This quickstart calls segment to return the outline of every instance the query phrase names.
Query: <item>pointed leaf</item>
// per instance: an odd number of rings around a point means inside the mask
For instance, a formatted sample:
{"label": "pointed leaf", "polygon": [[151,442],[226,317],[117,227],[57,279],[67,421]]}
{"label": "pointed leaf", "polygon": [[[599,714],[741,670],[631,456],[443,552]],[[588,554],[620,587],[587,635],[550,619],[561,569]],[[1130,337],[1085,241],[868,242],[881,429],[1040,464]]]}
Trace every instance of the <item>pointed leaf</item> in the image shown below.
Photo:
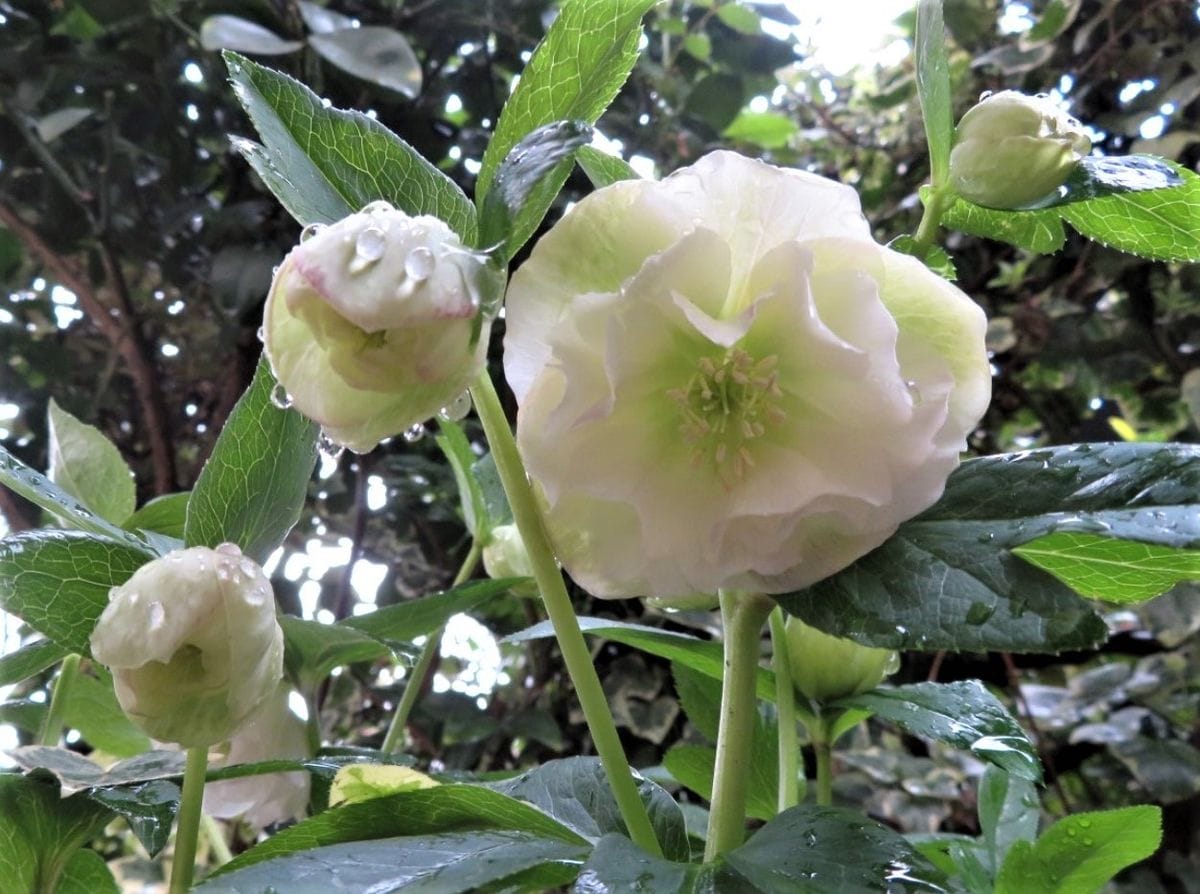
{"label": "pointed leaf", "polygon": [[484,602],[502,596],[516,583],[525,582],[525,578],[473,581],[440,593],[391,605],[371,613],[346,619],[337,625],[360,631],[378,639],[411,642],[418,637],[427,635],[438,629],[453,615],[469,611]]}
{"label": "pointed leaf", "polygon": [[403,35],[391,28],[376,26],[367,26],[311,35],[309,44],[325,59],[349,74],[397,92],[410,99],[414,99],[420,94],[422,83],[422,69],[411,46]]}
{"label": "pointed leaf", "polygon": [[237,16],[221,14],[207,17],[200,26],[200,43],[207,51],[232,50],[259,55],[279,55],[291,53],[303,47],[303,42],[285,40],[264,26]]}
{"label": "pointed leaf", "polygon": [[[0,687],[7,686],[24,680],[56,664],[63,658],[70,654],[70,650],[51,640],[45,639],[26,644],[16,651],[0,656]],[[0,541],[0,555],[2,555],[3,541]]]}
{"label": "pointed leaf", "polygon": [[991,876],[994,878],[1012,846],[1019,841],[1032,841],[1036,838],[1040,816],[1040,807],[1036,790],[1032,782],[1009,773],[994,764],[983,772],[978,789],[978,812],[981,834],[991,865]]}
{"label": "pointed leaf", "polygon": [[1062,532],[1048,535],[1013,549],[1015,553],[1032,564],[1050,573],[1077,592],[1089,598],[1124,604],[1141,602],[1159,595],[1181,582],[1200,580],[1200,550],[1179,549],[1089,534]]}

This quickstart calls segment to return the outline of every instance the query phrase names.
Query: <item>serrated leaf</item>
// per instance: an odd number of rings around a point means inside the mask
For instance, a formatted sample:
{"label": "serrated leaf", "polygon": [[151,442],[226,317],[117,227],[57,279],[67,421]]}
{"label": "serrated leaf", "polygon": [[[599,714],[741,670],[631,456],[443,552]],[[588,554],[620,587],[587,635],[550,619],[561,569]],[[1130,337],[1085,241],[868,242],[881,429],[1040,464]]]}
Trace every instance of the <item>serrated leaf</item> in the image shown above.
{"label": "serrated leaf", "polygon": [[307,494],[307,486],[316,462],[317,426],[294,410],[277,408],[270,397],[276,384],[265,359],[261,359],[251,384],[234,407],[189,497],[184,532],[185,545],[214,547],[227,541],[237,544],[244,553],[260,563],[279,545],[298,519]]}
{"label": "serrated leaf", "polygon": [[604,187],[623,180],[640,179],[640,175],[626,162],[618,157],[606,153],[593,146],[583,146],[576,152],[576,161],[597,190]]}
{"label": "serrated leaf", "polygon": [[[1005,242],[1036,253],[1047,254],[1060,250],[1065,243],[1066,235],[1058,209],[1049,209],[1026,211],[1005,211],[981,207],[959,197],[951,197],[941,220],[943,226],[973,235]],[[923,186],[920,192],[923,202],[928,195],[928,188]]]}
{"label": "serrated leaf", "polygon": [[1124,604],[1142,602],[1159,595],[1182,581],[1200,580],[1200,551],[1172,548],[1089,534],[1062,532],[1048,535],[1013,549],[1018,556],[1053,575],[1078,593],[1089,598]]}
{"label": "serrated leaf", "polygon": [[[943,278],[952,282],[957,279],[957,273],[953,261],[948,253],[939,246],[933,245],[924,250],[924,256],[920,258],[928,268]],[[899,252],[910,255],[917,255],[917,245],[914,236],[905,234],[891,240],[887,247]]]}
{"label": "serrated leaf", "polygon": [[133,474],[114,444],[96,428],[86,424],[64,410],[51,398],[48,405],[48,477],[66,492],[77,499],[102,518],[114,524],[121,524],[133,513],[136,503],[136,491]]}
{"label": "serrated leaf", "polygon": [[475,208],[454,182],[383,125],[361,113],[328,108],[308,88],[289,77],[256,64],[233,53],[224,54],[236,95],[251,117],[264,145],[240,139],[234,142],[286,208],[301,224],[335,222],[373,201],[384,199],[410,215],[429,214],[444,220],[466,243],[473,239],[476,227]]}
{"label": "serrated leaf", "polygon": [[0,540],[0,608],[17,616],[58,645],[78,654],[90,655],[89,638],[97,620],[108,602],[108,593],[111,588],[125,582],[149,558],[145,553],[126,545],[76,532],[39,530],[19,534]]}
{"label": "serrated leaf", "polygon": [[471,610],[485,601],[503,596],[515,583],[524,582],[525,578],[473,581],[440,593],[387,606],[369,614],[348,618],[337,625],[366,633],[378,639],[411,642],[417,637],[427,635],[441,627],[452,615]]}
{"label": "serrated leaf", "polygon": [[1151,155],[1128,155],[1124,156],[1088,156],[1081,159],[1073,172],[1055,194],[1055,198],[1046,206],[1057,206],[1116,194],[1179,187],[1184,182],[1173,163]]}
{"label": "serrated leaf", "polygon": [[916,30],[914,52],[916,60],[916,80],[928,146],[933,183],[938,186],[946,181],[954,127],[952,113],[950,80],[943,20],[942,0],[919,0],[917,7]]}
{"label": "serrated leaf", "polygon": [[1136,806],[1112,810],[1076,814],[1054,824],[1034,843],[1021,841],[1014,844],[997,878],[995,894],[1075,894],[1098,891],[1119,871],[1152,855],[1162,842],[1161,809],[1155,806]]}
{"label": "serrated leaf", "polygon": [[[51,640],[47,639],[33,642],[0,657],[0,687],[7,686],[24,680],[56,664],[70,653],[70,650]],[[1,551],[3,541],[0,542]]]}
{"label": "serrated leaf", "polygon": [[1182,180],[1182,185],[1174,188],[1119,193],[1060,206],[1055,210],[1075,229],[1085,236],[1108,246],[1146,258],[1171,261],[1200,261],[1200,227],[1196,224],[1200,216],[1200,176],[1178,165],[1168,163]]}
{"label": "serrated leaf", "polygon": [[366,26],[310,35],[309,44],[326,60],[349,74],[399,93],[409,99],[415,99],[420,93],[422,85],[422,69],[412,47],[404,36],[392,28],[377,26]]}
{"label": "serrated leaf", "polygon": [[299,41],[285,40],[264,26],[237,16],[222,14],[207,17],[200,25],[200,43],[207,51],[232,50],[260,55],[279,55],[291,53],[302,48],[304,44]]}
{"label": "serrated leaf", "polygon": [[890,540],[843,571],[799,593],[776,597],[786,609],[817,628],[876,647],[961,650],[1046,651],[1090,647],[1108,636],[1102,620],[1065,585],[1016,556],[1013,548],[1055,532],[1091,533],[1175,548],[1200,549],[1200,447],[1181,444],[1116,443],[1067,446],[968,460],[951,475],[942,499],[926,512],[904,524]]}
{"label": "serrated leaf", "polygon": [[948,683],[927,682],[879,689],[837,701],[838,707],[862,709],[896,724],[909,733],[971,751],[976,757],[999,766],[1016,777],[1036,782],[1041,780],[1041,767],[1036,748],[1017,721],[998,700],[976,680]]}
{"label": "serrated leaf", "polygon": [[285,890],[291,894],[325,894],[332,889],[381,892],[420,891],[453,894],[491,890],[491,885],[528,870],[541,869],[538,880],[542,890],[570,881],[576,871],[575,866],[587,856],[588,848],[517,831],[457,832],[345,843],[295,852],[259,865],[254,865],[211,878],[195,889],[203,894],[242,894],[249,891]]}
{"label": "serrated leaf", "polygon": [[[502,161],[523,138],[538,127],[555,121],[578,120],[593,125],[624,84],[637,58],[641,18],[653,4],[653,0],[567,0],[522,72],[520,83],[505,104],[483,158],[476,186],[476,202],[482,207]],[[509,239],[512,251],[523,244],[536,229],[571,169],[566,161],[540,183],[514,224]]]}
{"label": "serrated leaf", "polygon": [[978,814],[981,834],[987,853],[993,879],[1010,850],[1017,841],[1032,841],[1036,838],[1040,817],[1040,807],[1036,790],[1032,782],[1009,773],[995,765],[990,765],[983,773],[978,786]]}

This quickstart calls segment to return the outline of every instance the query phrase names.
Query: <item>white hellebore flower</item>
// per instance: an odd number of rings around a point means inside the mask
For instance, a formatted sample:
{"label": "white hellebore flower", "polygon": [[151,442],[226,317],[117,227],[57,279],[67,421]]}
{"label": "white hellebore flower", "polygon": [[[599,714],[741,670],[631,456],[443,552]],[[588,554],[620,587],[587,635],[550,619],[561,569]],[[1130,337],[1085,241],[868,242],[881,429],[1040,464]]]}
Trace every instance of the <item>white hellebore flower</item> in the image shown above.
{"label": "white hellebore flower", "polygon": [[141,566],[127,582],[110,590],[109,601],[91,636],[92,656],[112,670],[118,702],[132,721],[152,738],[189,747],[209,746],[229,739],[276,689],[283,674],[283,635],[276,618],[272,587],[259,566],[229,542],[214,549],[195,547],[174,552]]}
{"label": "white hellebore flower", "polygon": [[531,476],[540,488],[559,558],[579,583],[600,597],[710,593],[722,588],[784,593],[835,573],[882,542],[904,521],[935,502],[990,397],[984,314],[967,296],[916,260],[876,244],[853,189],[810,174],[775,167],[728,152],[715,152],[660,182],[627,180],[595,192],[576,205],[540,242],[512,280],[507,297],[505,372],[519,404],[518,441]]}
{"label": "white hellebore flower", "polygon": [[428,419],[454,402],[483,367],[490,321],[482,306],[492,303],[503,282],[483,256],[467,249],[447,225],[433,216],[411,217],[383,202],[376,202],[330,226],[314,229],[291,251],[277,271],[265,307],[263,338],[272,370],[298,410],[321,425],[328,438],[359,452]]}

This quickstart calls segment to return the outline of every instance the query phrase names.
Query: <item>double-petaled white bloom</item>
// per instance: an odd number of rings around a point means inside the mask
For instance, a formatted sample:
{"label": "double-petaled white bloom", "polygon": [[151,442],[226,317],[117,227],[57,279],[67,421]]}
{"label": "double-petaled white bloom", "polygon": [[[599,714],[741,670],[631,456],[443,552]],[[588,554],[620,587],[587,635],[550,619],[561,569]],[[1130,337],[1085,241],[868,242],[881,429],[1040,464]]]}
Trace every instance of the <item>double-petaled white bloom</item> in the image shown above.
{"label": "double-petaled white bloom", "polygon": [[484,306],[493,303],[502,285],[499,274],[481,254],[468,250],[448,225],[431,216],[411,217],[383,202],[376,202],[334,224],[317,230],[292,250],[277,271],[266,304],[263,331],[266,352],[275,375],[299,411],[320,424],[330,440],[358,451],[367,451],[382,441],[430,418],[461,394],[483,367],[490,321]]}
{"label": "double-petaled white bloom", "polygon": [[985,316],[967,296],[916,260],[876,244],[852,188],[809,174],[775,167],[728,152],[715,152],[660,182],[625,181],[598,191],[577,204],[540,242],[509,284],[505,371],[519,403],[518,440],[530,474],[540,489],[558,555],[574,578],[597,596],[680,595],[726,588],[778,592],[801,588],[839,570],[886,539],[899,524],[935,502],[990,397],[990,375],[984,346]]}
{"label": "double-petaled white bloom", "polygon": [[110,590],[109,601],[91,636],[92,655],[112,671],[119,704],[132,721],[152,738],[189,747],[208,746],[228,740],[278,687],[283,671],[283,635],[276,618],[273,592],[259,565],[242,555],[236,545],[225,543],[215,549],[196,547],[171,553],[141,566],[127,582]]}

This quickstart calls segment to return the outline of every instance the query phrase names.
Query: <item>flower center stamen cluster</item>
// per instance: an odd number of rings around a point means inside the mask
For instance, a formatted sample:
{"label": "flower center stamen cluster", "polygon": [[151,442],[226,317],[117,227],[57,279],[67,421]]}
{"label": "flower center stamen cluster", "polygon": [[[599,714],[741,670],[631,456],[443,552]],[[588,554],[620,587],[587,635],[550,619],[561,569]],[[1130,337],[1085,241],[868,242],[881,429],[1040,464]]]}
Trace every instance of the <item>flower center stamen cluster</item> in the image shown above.
{"label": "flower center stamen cluster", "polygon": [[667,390],[667,396],[679,406],[681,413],[680,432],[685,442],[692,447],[692,463],[697,466],[711,461],[725,485],[731,485],[741,479],[754,464],[750,443],[764,435],[770,426],[780,423],[786,416],[778,401],[784,395],[777,382],[778,357],[774,354],[757,361],[742,348],[734,348],[717,357],[702,356],[686,387]]}

